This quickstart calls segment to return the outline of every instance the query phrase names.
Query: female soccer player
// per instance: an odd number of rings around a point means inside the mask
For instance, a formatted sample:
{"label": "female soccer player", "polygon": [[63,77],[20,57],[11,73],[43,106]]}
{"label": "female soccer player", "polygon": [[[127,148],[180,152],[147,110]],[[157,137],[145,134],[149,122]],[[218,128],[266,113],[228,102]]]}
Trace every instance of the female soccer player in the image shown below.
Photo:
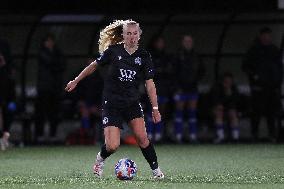
{"label": "female soccer player", "polygon": [[152,106],[152,115],[154,123],[161,122],[161,116],[158,109],[157,97],[155,85],[153,81],[153,65],[149,53],[139,46],[139,41],[142,31],[138,23],[131,20],[117,20],[106,27],[100,32],[99,49],[101,56],[84,69],[76,78],[68,83],[65,90],[69,92],[75,88],[78,82],[95,71],[99,65],[105,68],[104,79],[103,102],[103,108],[102,119],[104,130],[105,142],[97,156],[96,161],[93,167],[94,174],[101,178],[105,159],[117,150],[120,144],[120,129],[122,129],[122,122],[126,121],[132,130],[136,138],[138,144],[141,149],[142,153],[149,164],[152,170],[154,178],[161,179],[165,177],[158,165],[155,149],[148,139],[145,126],[143,110],[139,101],[139,86],[141,82],[145,82],[146,90]]}

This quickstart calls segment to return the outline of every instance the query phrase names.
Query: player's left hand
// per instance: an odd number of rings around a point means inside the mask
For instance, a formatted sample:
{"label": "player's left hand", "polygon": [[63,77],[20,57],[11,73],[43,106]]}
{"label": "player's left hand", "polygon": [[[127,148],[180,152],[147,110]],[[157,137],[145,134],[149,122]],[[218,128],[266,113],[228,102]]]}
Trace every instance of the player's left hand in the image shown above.
{"label": "player's left hand", "polygon": [[159,111],[160,110],[153,109],[152,112],[152,117],[153,121],[155,124],[161,121],[161,115]]}

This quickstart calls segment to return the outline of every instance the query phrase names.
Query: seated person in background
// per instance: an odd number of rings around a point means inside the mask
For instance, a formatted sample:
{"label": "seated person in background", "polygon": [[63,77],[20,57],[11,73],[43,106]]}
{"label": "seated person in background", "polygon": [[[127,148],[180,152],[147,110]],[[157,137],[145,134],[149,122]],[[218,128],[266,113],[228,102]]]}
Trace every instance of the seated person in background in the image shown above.
{"label": "seated person in background", "polygon": [[217,137],[213,143],[220,143],[224,142],[225,138],[225,129],[227,124],[226,121],[228,121],[229,130],[231,134],[231,138],[234,142],[239,140],[239,121],[237,108],[238,106],[238,100],[240,95],[236,86],[233,79],[233,74],[227,72],[222,75],[221,82],[217,82],[211,89],[210,94],[213,110],[214,121],[214,125],[216,129],[216,133]]}

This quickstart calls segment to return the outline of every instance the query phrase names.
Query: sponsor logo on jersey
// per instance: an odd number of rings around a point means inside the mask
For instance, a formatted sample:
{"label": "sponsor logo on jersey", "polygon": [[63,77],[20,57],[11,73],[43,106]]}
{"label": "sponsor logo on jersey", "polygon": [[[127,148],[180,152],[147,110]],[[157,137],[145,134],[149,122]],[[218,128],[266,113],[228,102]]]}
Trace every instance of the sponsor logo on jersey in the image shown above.
{"label": "sponsor logo on jersey", "polygon": [[141,58],[140,57],[136,57],[134,61],[135,61],[135,64],[138,64],[140,67],[141,63]]}
{"label": "sponsor logo on jersey", "polygon": [[135,78],[136,72],[132,70],[130,70],[120,69],[120,74],[122,74],[118,77],[120,80],[121,81],[133,81]]}

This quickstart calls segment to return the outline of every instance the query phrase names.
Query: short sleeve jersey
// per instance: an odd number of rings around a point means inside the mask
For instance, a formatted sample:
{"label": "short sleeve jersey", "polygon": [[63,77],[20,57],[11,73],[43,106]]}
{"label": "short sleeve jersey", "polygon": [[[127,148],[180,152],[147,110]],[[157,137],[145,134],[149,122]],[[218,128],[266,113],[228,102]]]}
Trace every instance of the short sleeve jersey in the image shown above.
{"label": "short sleeve jersey", "polygon": [[153,79],[154,76],[153,65],[150,54],[147,51],[140,47],[132,54],[129,54],[125,49],[123,44],[118,44],[116,45],[112,45],[106,50],[102,53],[100,57],[96,60],[99,66],[107,66],[103,74],[104,78],[104,88],[103,92],[104,100],[109,100],[114,103],[121,104],[128,104],[139,100],[140,96],[139,92],[139,88],[141,83],[146,80]]}

